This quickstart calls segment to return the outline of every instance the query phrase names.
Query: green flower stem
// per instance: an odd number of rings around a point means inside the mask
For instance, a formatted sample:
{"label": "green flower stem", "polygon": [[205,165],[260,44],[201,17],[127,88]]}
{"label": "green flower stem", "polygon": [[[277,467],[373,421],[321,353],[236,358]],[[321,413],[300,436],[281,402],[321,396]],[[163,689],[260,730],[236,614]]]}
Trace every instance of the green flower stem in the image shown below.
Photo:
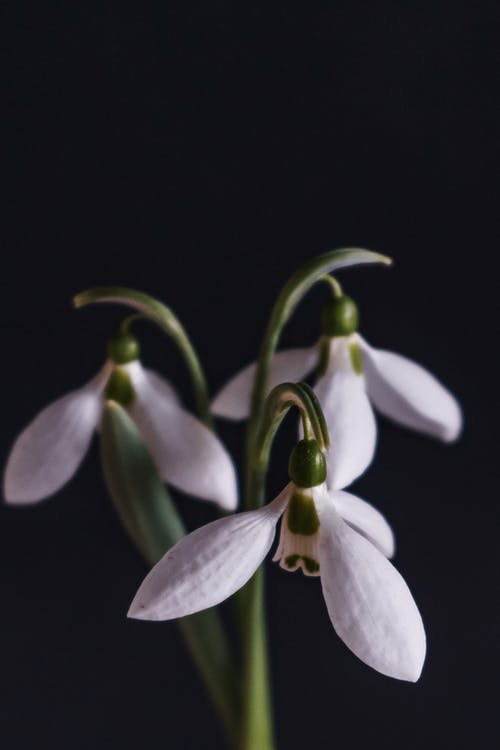
{"label": "green flower stem", "polygon": [[[265,417],[265,400],[269,368],[283,329],[295,309],[309,289],[325,275],[352,265],[371,263],[391,264],[391,260],[385,256],[358,248],[346,248],[328,252],[307,262],[286,282],[273,308],[260,350],[252,395],[251,411],[248,425],[246,449],[246,484],[245,505],[246,509],[255,509],[263,505],[265,482],[269,458],[269,450],[262,453],[259,442]],[[273,731],[264,610],[264,587],[262,569],[250,581],[244,594],[246,607],[243,631],[244,663],[244,733],[242,750],[273,750]]]}
{"label": "green flower stem", "polygon": [[175,341],[181,352],[188,368],[196,401],[197,411],[200,418],[207,426],[212,427],[212,421],[209,396],[206,381],[200,361],[194,348],[184,328],[177,317],[171,310],[158,300],[137,290],[118,286],[96,287],[77,294],[73,300],[75,307],[79,308],[92,303],[115,303],[124,304],[136,310],[145,318],[154,322]]}
{"label": "green flower stem", "polygon": [[242,625],[244,656],[244,689],[242,738],[240,744],[241,750],[274,750],[271,692],[269,668],[267,656],[267,636],[263,604],[264,598],[264,571],[261,566],[253,577],[240,592],[240,604],[243,612]]}
{"label": "green flower stem", "polygon": [[[182,522],[134,423],[123,408],[114,401],[108,401],[104,408],[101,430],[101,457],[106,482],[116,510],[127,532],[139,550],[150,564],[156,563],[186,532]],[[232,654],[226,639],[222,623],[216,610],[211,609],[180,619],[178,623],[189,651],[203,679],[232,746],[239,749],[241,713],[241,703],[239,687]]]}
{"label": "green flower stem", "polygon": [[341,285],[336,278],[328,274],[324,274],[319,280],[326,283],[330,287],[332,294],[334,298],[340,298],[343,293]]}
{"label": "green flower stem", "polygon": [[325,253],[307,262],[290,277],[282,289],[273,308],[260,350],[252,395],[251,410],[247,435],[247,484],[246,507],[250,509],[261,506],[263,502],[263,485],[257,487],[251,476],[255,445],[261,426],[269,368],[283,329],[297,306],[313,285],[325,275],[349,266],[372,263],[391,264],[391,259],[386,256],[370,251],[358,248],[344,248]]}

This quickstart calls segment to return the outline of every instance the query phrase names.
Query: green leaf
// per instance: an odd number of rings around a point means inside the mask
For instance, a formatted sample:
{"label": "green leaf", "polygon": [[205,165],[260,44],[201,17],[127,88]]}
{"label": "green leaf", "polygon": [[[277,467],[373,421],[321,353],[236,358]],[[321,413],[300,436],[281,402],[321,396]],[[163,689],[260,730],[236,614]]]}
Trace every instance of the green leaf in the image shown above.
{"label": "green leaf", "polygon": [[[156,563],[170,547],[186,533],[182,522],[147,449],[133,421],[120,405],[112,401],[107,401],[104,408],[101,429],[101,454],[103,469],[107,485],[117,512],[125,528],[138,548],[150,563]],[[200,672],[232,743],[236,747],[239,735],[240,709],[240,696],[233,658],[219,616],[215,608],[178,620],[189,651]]]}
{"label": "green leaf", "polygon": [[101,457],[106,482],[116,510],[124,526],[137,547],[151,564],[154,564],[186,533],[181,520],[134,423],[123,408],[115,401],[107,401],[104,408],[101,429]]}
{"label": "green leaf", "polygon": [[183,356],[189,371],[195,396],[199,417],[208,427],[212,425],[210,410],[210,403],[206,381],[201,364],[194,348],[184,328],[173,311],[158,300],[140,291],[126,287],[114,286],[107,287],[95,287],[77,294],[73,300],[75,307],[79,308],[94,303],[115,303],[127,305],[137,311],[146,318],[154,322],[175,341]]}

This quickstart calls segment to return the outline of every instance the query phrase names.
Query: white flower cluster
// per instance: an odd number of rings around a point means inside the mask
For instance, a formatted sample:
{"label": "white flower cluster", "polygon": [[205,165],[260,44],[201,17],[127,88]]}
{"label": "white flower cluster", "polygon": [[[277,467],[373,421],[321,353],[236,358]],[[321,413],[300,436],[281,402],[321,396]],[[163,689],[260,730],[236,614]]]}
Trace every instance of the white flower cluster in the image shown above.
{"label": "white flower cluster", "polygon": [[[395,353],[373,349],[354,328],[345,334],[323,336],[314,347],[277,352],[271,364],[268,389],[280,383],[300,381],[321,365],[315,391],[324,412],[332,444],[325,454],[326,480],[307,486],[292,480],[275,500],[262,508],[221,518],[182,538],[148,574],[129,609],[129,617],[152,620],[179,618],[218,604],[242,587],[260,566],[271,547],[281,518],[280,541],[274,558],[286,571],[300,569],[307,576],[320,576],[324,598],[334,628],[346,645],[366,664],[391,677],[411,681],[419,679],[425,655],[425,634],[420,614],[407,585],[388,559],[394,554],[394,536],[385,518],[370,504],[344,491],[372,462],[378,433],[373,408],[400,424],[448,442],[458,438],[463,418],[457,401],[438,380],[419,365]],[[56,493],[73,475],[84,458],[94,431],[98,429],[104,400],[117,393],[139,430],[164,481],[192,495],[216,502],[226,512],[237,508],[237,486],[233,463],[217,436],[181,406],[173,387],[157,374],[144,368],[137,357],[120,364],[110,359],[94,379],[45,408],[19,436],[12,449],[5,472],[5,497],[10,504],[34,503]],[[218,394],[212,405],[214,415],[236,420],[247,417],[256,367],[254,363],[237,374]]]}

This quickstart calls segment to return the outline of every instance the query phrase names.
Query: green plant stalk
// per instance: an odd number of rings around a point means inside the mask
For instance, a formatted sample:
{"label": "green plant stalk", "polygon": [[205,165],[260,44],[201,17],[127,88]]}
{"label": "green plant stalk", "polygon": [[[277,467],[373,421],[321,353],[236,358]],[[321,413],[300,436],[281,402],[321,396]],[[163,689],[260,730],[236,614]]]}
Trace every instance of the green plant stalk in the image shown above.
{"label": "green plant stalk", "polygon": [[[101,430],[101,458],[107,486],[120,520],[134,543],[149,563],[155,564],[186,532],[182,522],[134,423],[123,408],[115,402],[109,400],[104,407]],[[241,707],[239,687],[232,654],[226,640],[221,620],[215,609],[209,609],[194,615],[180,619],[178,623],[189,651],[204,681],[231,744],[235,749],[239,747]]]}
{"label": "green plant stalk", "polygon": [[325,253],[307,262],[290,277],[282,289],[273,308],[263,340],[259,354],[252,395],[250,416],[247,431],[247,441],[246,454],[247,464],[245,505],[249,509],[260,507],[263,502],[263,482],[256,482],[253,476],[253,455],[255,451],[255,444],[261,427],[266,390],[270,365],[278,344],[282,331],[299,303],[316,282],[323,281],[322,276],[350,266],[371,263],[392,264],[391,259],[381,254],[359,248],[344,248]]}
{"label": "green plant stalk", "polygon": [[210,410],[210,402],[206,380],[197,354],[183,326],[175,314],[166,306],[158,300],[137,290],[125,287],[110,286],[108,287],[95,287],[77,294],[73,300],[75,307],[79,308],[94,303],[117,303],[126,305],[136,310],[144,317],[154,322],[175,341],[183,356],[189,372],[196,401],[197,412],[200,418],[207,426],[212,427],[213,423]]}
{"label": "green plant stalk", "polygon": [[[385,256],[359,248],[346,248],[328,252],[307,262],[292,275],[282,289],[272,311],[259,354],[252,396],[250,417],[247,429],[245,491],[245,507],[250,510],[263,505],[265,482],[269,459],[269,451],[261,452],[258,444],[264,417],[264,406],[270,365],[284,327],[298,304],[311,287],[325,275],[353,265],[372,263],[391,264],[391,260]],[[266,631],[264,611],[264,588],[263,571],[261,570],[248,582],[245,593],[247,608],[243,623],[242,639],[244,652],[243,750],[270,750],[274,747],[271,698],[266,640]]]}

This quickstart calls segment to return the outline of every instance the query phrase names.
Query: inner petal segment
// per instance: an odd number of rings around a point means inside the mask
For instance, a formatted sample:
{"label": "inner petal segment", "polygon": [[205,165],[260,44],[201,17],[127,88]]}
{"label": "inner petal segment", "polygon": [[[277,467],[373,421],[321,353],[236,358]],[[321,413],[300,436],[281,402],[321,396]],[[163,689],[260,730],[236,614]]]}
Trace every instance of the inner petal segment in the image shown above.
{"label": "inner petal segment", "polygon": [[292,572],[300,568],[305,576],[316,576],[320,575],[319,557],[319,528],[320,524],[311,491],[303,489],[296,489],[282,518],[279,544],[273,560],[279,562],[281,568]]}

